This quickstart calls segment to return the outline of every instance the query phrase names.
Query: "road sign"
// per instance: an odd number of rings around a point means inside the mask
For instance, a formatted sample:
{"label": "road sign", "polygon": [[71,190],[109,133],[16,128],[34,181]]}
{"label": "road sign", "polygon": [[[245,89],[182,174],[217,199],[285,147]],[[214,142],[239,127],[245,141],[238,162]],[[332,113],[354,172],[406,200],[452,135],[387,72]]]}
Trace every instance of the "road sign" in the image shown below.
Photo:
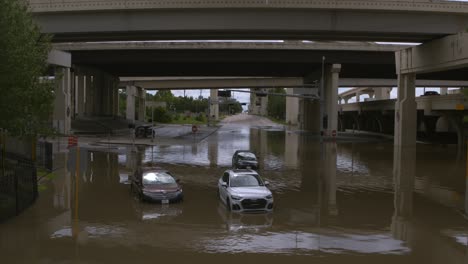
{"label": "road sign", "polygon": [[231,97],[231,91],[227,90],[228,91],[218,90],[218,96],[221,97]]}
{"label": "road sign", "polygon": [[198,130],[197,126],[195,125],[193,125],[192,128],[192,133],[196,133]]}
{"label": "road sign", "polygon": [[78,142],[78,137],[76,136],[69,136],[68,139],[68,147],[72,147],[77,146]]}

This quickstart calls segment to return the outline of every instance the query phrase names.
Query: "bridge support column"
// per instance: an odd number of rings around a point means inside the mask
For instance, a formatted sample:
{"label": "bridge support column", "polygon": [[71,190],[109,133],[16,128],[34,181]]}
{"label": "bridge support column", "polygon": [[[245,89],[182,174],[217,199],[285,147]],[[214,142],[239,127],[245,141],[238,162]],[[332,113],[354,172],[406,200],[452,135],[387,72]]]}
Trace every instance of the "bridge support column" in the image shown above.
{"label": "bridge support column", "polygon": [[356,92],[356,102],[360,102],[360,97],[361,93],[360,92]]}
{"label": "bridge support column", "polygon": [[77,73],[76,79],[75,94],[76,98],[75,102],[76,114],[79,117],[84,117],[85,115],[85,94],[86,84],[85,79],[86,81],[86,77],[83,73],[79,72],[80,73]]}
{"label": "bridge support column", "polygon": [[94,106],[95,86],[94,82],[95,76],[89,72],[87,72],[86,75],[85,85],[86,89],[84,90],[85,106],[84,104],[85,110],[85,114],[86,116],[90,116],[94,115]]}
{"label": "bridge support column", "polygon": [[412,214],[412,210],[415,168],[416,154],[416,113],[415,90],[415,74],[400,74],[398,77],[398,97],[395,106],[395,122],[394,151],[393,170],[395,185],[395,213],[393,217],[392,232],[396,238],[406,240],[407,232],[405,227]]}
{"label": "bridge support column", "polygon": [[[260,110],[260,115],[262,116],[266,116],[268,115],[268,111],[267,106],[268,108],[268,96],[264,96],[266,97],[260,97],[260,103],[261,101]],[[267,90],[263,89],[264,92],[267,92],[265,91]]]}
{"label": "bridge support column", "polygon": [[54,103],[53,122],[53,126],[59,133],[64,134],[69,134],[71,127],[71,77],[70,68],[57,68],[56,71],[55,98]]}
{"label": "bridge support column", "polygon": [[394,145],[398,146],[407,147],[415,147],[416,139],[416,112],[415,89],[415,74],[400,74],[398,77],[398,96],[397,101],[395,104],[395,116]]}
{"label": "bridge support column", "polygon": [[[413,210],[413,194],[415,177],[414,179],[415,148],[411,148],[412,150],[408,152],[406,151],[398,151],[394,153],[394,184],[395,188],[394,201],[394,214],[392,218],[391,230],[394,238],[399,240],[408,241]],[[395,146],[395,150],[402,150],[402,148]]]}
{"label": "bridge support column", "polygon": [[318,100],[314,100],[303,98],[299,99],[299,119],[298,117],[299,124],[299,128],[313,133],[320,134],[320,103]]}
{"label": "bridge support column", "polygon": [[338,90],[339,74],[341,70],[341,64],[333,64],[330,69],[330,70],[326,72],[325,81],[325,93],[327,120],[327,127],[324,135],[331,135],[332,131],[337,131],[338,123]]}
{"label": "bridge support column", "polygon": [[336,182],[336,165],[337,159],[336,142],[329,142],[325,144],[325,173],[326,189],[328,204],[327,203],[328,209],[328,214],[332,216],[338,215],[338,211],[336,199],[336,189],[337,191]]}
{"label": "bridge support column", "polygon": [[[266,96],[264,97],[256,96],[255,93],[251,93],[251,105],[250,103],[251,108],[250,110],[252,114],[258,115],[265,116],[269,113],[267,113],[268,97]],[[262,88],[255,88],[254,91],[259,92],[266,92],[266,90]]]}
{"label": "bridge support column", "polygon": [[139,87],[137,91],[139,103],[138,106],[138,120],[143,122],[145,121],[146,111],[146,93],[145,89],[140,88]]}
{"label": "bridge support column", "polygon": [[375,99],[378,100],[386,100],[390,99],[390,94],[392,89],[391,87],[385,88],[377,88],[373,89],[374,91]]}
{"label": "bridge support column", "polygon": [[[295,97],[286,97],[286,123],[290,124],[291,125],[296,125],[298,124],[299,106],[299,98]],[[287,88],[285,92],[289,95],[294,94],[294,88]]]}
{"label": "bridge support column", "polygon": [[291,166],[295,167],[299,164],[298,160],[299,142],[299,135],[295,133],[287,132],[289,133],[285,133],[285,144],[284,151],[285,149],[284,157],[284,161],[286,166]]}
{"label": "bridge support column", "polygon": [[134,86],[126,86],[126,92],[127,96],[126,103],[126,119],[129,121],[134,122],[135,120],[135,99],[137,92],[137,88]]}
{"label": "bridge support column", "polygon": [[210,106],[209,110],[210,120],[216,121],[219,120],[219,107],[218,90],[214,89],[211,89],[210,92]]}
{"label": "bridge support column", "polygon": [[440,94],[443,95],[447,95],[448,93],[448,87],[440,87]]}

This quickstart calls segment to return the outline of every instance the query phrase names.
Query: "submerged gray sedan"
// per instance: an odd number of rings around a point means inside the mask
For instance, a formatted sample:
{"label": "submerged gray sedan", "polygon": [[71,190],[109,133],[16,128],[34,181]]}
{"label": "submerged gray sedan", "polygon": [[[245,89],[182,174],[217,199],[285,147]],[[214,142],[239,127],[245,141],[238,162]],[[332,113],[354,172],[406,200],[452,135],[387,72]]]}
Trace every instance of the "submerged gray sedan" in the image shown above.
{"label": "submerged gray sedan", "polygon": [[256,212],[260,211],[269,212],[273,210],[273,196],[271,192],[267,187],[270,184],[266,181],[263,181],[256,171],[248,169],[237,169],[233,170],[226,170],[218,182],[218,195],[221,200],[226,206],[228,210],[240,212]]}

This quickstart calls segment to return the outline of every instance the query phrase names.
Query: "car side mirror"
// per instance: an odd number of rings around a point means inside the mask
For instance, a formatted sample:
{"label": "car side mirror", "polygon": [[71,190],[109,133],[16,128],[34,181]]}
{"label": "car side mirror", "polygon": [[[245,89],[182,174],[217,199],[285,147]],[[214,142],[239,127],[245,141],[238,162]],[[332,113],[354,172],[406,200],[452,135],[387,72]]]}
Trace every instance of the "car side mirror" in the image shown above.
{"label": "car side mirror", "polygon": [[265,186],[269,186],[270,185],[269,181],[265,181],[264,184]]}
{"label": "car side mirror", "polygon": [[223,187],[227,188],[227,183],[226,182],[222,182],[221,185]]}

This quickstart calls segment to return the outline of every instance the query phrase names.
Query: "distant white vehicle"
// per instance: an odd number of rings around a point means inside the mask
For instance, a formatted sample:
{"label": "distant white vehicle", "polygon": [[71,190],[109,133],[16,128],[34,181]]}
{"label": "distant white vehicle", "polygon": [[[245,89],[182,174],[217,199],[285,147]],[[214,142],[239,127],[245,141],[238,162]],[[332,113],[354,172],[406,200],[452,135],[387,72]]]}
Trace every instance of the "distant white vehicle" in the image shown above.
{"label": "distant white vehicle", "polygon": [[266,181],[263,181],[256,171],[248,169],[237,169],[233,170],[226,170],[218,182],[218,194],[220,199],[226,206],[228,210],[239,212],[259,212],[257,211],[272,212],[274,203],[272,192],[266,187],[270,184]]}

